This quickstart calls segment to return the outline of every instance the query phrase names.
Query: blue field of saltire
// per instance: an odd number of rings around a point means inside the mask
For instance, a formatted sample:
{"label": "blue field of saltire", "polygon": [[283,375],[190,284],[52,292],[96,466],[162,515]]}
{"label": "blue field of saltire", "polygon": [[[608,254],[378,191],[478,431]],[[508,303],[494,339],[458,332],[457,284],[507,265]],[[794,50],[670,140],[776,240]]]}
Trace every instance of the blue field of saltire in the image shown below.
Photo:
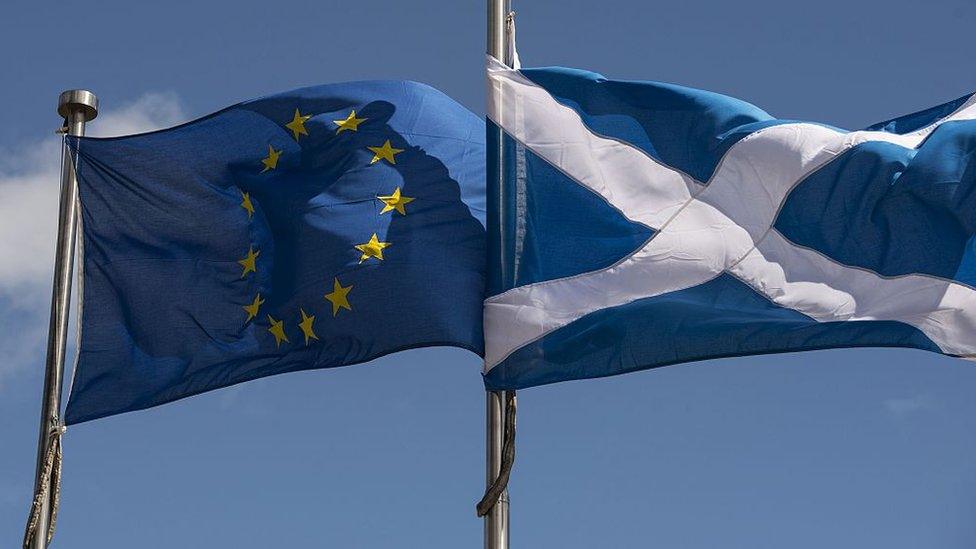
{"label": "blue field of saltire", "polygon": [[[610,80],[594,73],[567,68],[509,69],[489,58],[489,170],[497,146],[505,160],[501,188],[492,188],[495,177],[489,172],[489,296],[486,302],[486,385],[493,389],[514,389],[566,380],[597,377],[707,358],[840,347],[881,346],[911,347],[962,357],[976,356],[976,100],[971,95],[857,132],[821,124],[778,119],[749,103],[713,93],[662,83]],[[497,127],[502,130],[502,143],[493,142]]]}

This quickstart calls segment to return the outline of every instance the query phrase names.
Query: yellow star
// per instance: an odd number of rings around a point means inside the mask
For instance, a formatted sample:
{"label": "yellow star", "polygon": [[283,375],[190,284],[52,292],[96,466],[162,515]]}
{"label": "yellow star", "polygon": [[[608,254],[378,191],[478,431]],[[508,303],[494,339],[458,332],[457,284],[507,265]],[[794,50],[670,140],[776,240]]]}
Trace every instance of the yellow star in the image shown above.
{"label": "yellow star", "polygon": [[258,293],[253,302],[249,305],[243,306],[243,308],[247,313],[247,317],[244,323],[248,322],[257,316],[260,306],[265,302]]}
{"label": "yellow star", "polygon": [[265,166],[261,173],[265,172],[272,169],[276,169],[278,161],[282,153],[282,150],[276,150],[270,143],[268,147],[269,151],[268,156],[262,160],[262,164]]}
{"label": "yellow star", "polygon": [[241,190],[243,199],[240,205],[243,208],[247,211],[249,219],[253,216],[255,210],[250,198],[249,193],[242,191]]}
{"label": "yellow star", "polygon": [[348,300],[348,294],[354,286],[343,287],[337,278],[335,278],[332,292],[325,295],[325,299],[331,302],[333,315],[335,318],[340,308],[344,308],[350,311],[352,310],[351,306]]}
{"label": "yellow star", "polygon": [[300,135],[309,135],[304,125],[304,123],[310,119],[312,115],[301,115],[299,109],[296,108],[293,120],[284,127],[288,128],[292,132],[296,141],[298,141]]}
{"label": "yellow star", "polygon": [[345,130],[358,131],[358,125],[369,119],[366,118],[356,118],[356,110],[352,110],[345,120],[332,120],[337,126],[336,134],[338,134]]}
{"label": "yellow star", "polygon": [[270,326],[267,330],[275,337],[276,347],[280,347],[280,343],[283,341],[287,343],[290,343],[284,331],[283,320],[276,320],[270,315],[267,316]]}
{"label": "yellow star", "polygon": [[400,187],[397,187],[391,195],[387,196],[377,196],[385,205],[380,214],[395,210],[402,215],[406,215],[405,205],[415,200],[415,198],[402,196]]}
{"label": "yellow star", "polygon": [[252,245],[246,257],[237,262],[243,267],[241,278],[244,278],[249,272],[256,272],[256,260],[260,253],[260,251],[255,252]]}
{"label": "yellow star", "polygon": [[355,248],[361,252],[362,254],[359,262],[361,263],[371,257],[375,257],[379,260],[383,260],[383,249],[391,245],[391,243],[379,241],[376,233],[373,234],[368,242],[363,244],[355,245]]}
{"label": "yellow star", "polygon": [[386,140],[382,146],[378,147],[366,147],[375,154],[370,163],[371,164],[375,163],[381,159],[387,160],[390,164],[396,164],[395,159],[395,155],[403,152],[403,149],[392,148],[390,140]]}
{"label": "yellow star", "polygon": [[304,310],[300,309],[302,320],[302,322],[298,324],[304,334],[306,347],[309,343],[309,339],[313,339],[317,340],[319,339],[313,330],[313,324],[315,319],[314,315],[310,316],[306,314]]}

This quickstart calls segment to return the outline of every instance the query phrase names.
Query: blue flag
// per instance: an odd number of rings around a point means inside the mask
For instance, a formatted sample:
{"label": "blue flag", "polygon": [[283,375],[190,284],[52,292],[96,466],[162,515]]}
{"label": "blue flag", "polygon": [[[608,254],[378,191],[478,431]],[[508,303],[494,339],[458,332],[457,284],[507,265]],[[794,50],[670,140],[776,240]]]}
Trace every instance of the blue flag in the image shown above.
{"label": "blue flag", "polygon": [[77,159],[83,234],[83,282],[80,350],[65,418],[69,424],[148,407],[247,380],[290,371],[355,364],[406,348],[447,344],[482,353],[482,303],[485,280],[484,180],[484,121],[432,87],[410,82],[378,81],[313,87],[246,102],[173,129],[119,138],[69,140]]}
{"label": "blue flag", "polygon": [[489,59],[489,154],[502,153],[505,167],[501,189],[489,189],[489,297],[485,304],[486,384],[491,389],[513,389],[566,380],[605,376],[675,363],[727,356],[861,346],[912,347],[959,357],[976,358],[976,95],[855,132],[818,124],[777,119],[751,104],[718,94],[661,83],[609,80],[595,73],[559,68],[513,70]]}

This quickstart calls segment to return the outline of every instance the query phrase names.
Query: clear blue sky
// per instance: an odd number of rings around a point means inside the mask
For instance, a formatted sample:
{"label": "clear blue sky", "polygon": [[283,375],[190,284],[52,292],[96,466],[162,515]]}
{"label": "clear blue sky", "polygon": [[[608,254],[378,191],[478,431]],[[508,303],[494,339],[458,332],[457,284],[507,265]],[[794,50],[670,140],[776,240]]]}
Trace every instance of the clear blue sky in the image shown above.
{"label": "clear blue sky", "polygon": [[[511,486],[514,548],[658,547],[672,549],[972,548],[976,538],[976,365],[911,350],[846,350],[714,361],[520,392],[519,455]],[[452,549],[481,546],[481,521],[473,513],[483,485],[483,396],[477,357],[460,350],[430,349],[393,355],[368,365],[272,377],[157,408],[72,427],[66,435],[62,512],[56,548],[307,547]],[[481,115],[483,111],[484,5],[479,1],[370,2],[223,1],[20,3],[6,7],[0,25],[3,121],[0,127],[0,411],[0,547],[19,543],[32,484],[49,280],[56,150],[50,147],[57,93],[68,87],[89,87],[100,95],[108,131],[193,118],[237,101],[303,85],[368,78],[409,78],[434,84]],[[976,91],[972,44],[976,7],[970,0],[773,2],[756,0],[687,2],[527,0],[517,3],[520,51],[525,65],[559,64],[592,69],[614,77],[664,80],[723,92],[751,101],[775,115],[855,128]]]}

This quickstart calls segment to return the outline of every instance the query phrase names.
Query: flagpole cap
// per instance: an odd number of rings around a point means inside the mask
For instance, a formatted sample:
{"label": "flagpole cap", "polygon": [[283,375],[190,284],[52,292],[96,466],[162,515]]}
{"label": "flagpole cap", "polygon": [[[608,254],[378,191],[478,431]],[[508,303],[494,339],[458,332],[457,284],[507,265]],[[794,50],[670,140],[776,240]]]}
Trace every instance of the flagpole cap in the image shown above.
{"label": "flagpole cap", "polygon": [[98,110],[98,101],[97,97],[94,93],[87,90],[76,89],[63,91],[60,95],[57,110],[59,115],[65,118],[70,118],[73,113],[77,112],[81,112],[85,122],[91,121],[97,116]]}

